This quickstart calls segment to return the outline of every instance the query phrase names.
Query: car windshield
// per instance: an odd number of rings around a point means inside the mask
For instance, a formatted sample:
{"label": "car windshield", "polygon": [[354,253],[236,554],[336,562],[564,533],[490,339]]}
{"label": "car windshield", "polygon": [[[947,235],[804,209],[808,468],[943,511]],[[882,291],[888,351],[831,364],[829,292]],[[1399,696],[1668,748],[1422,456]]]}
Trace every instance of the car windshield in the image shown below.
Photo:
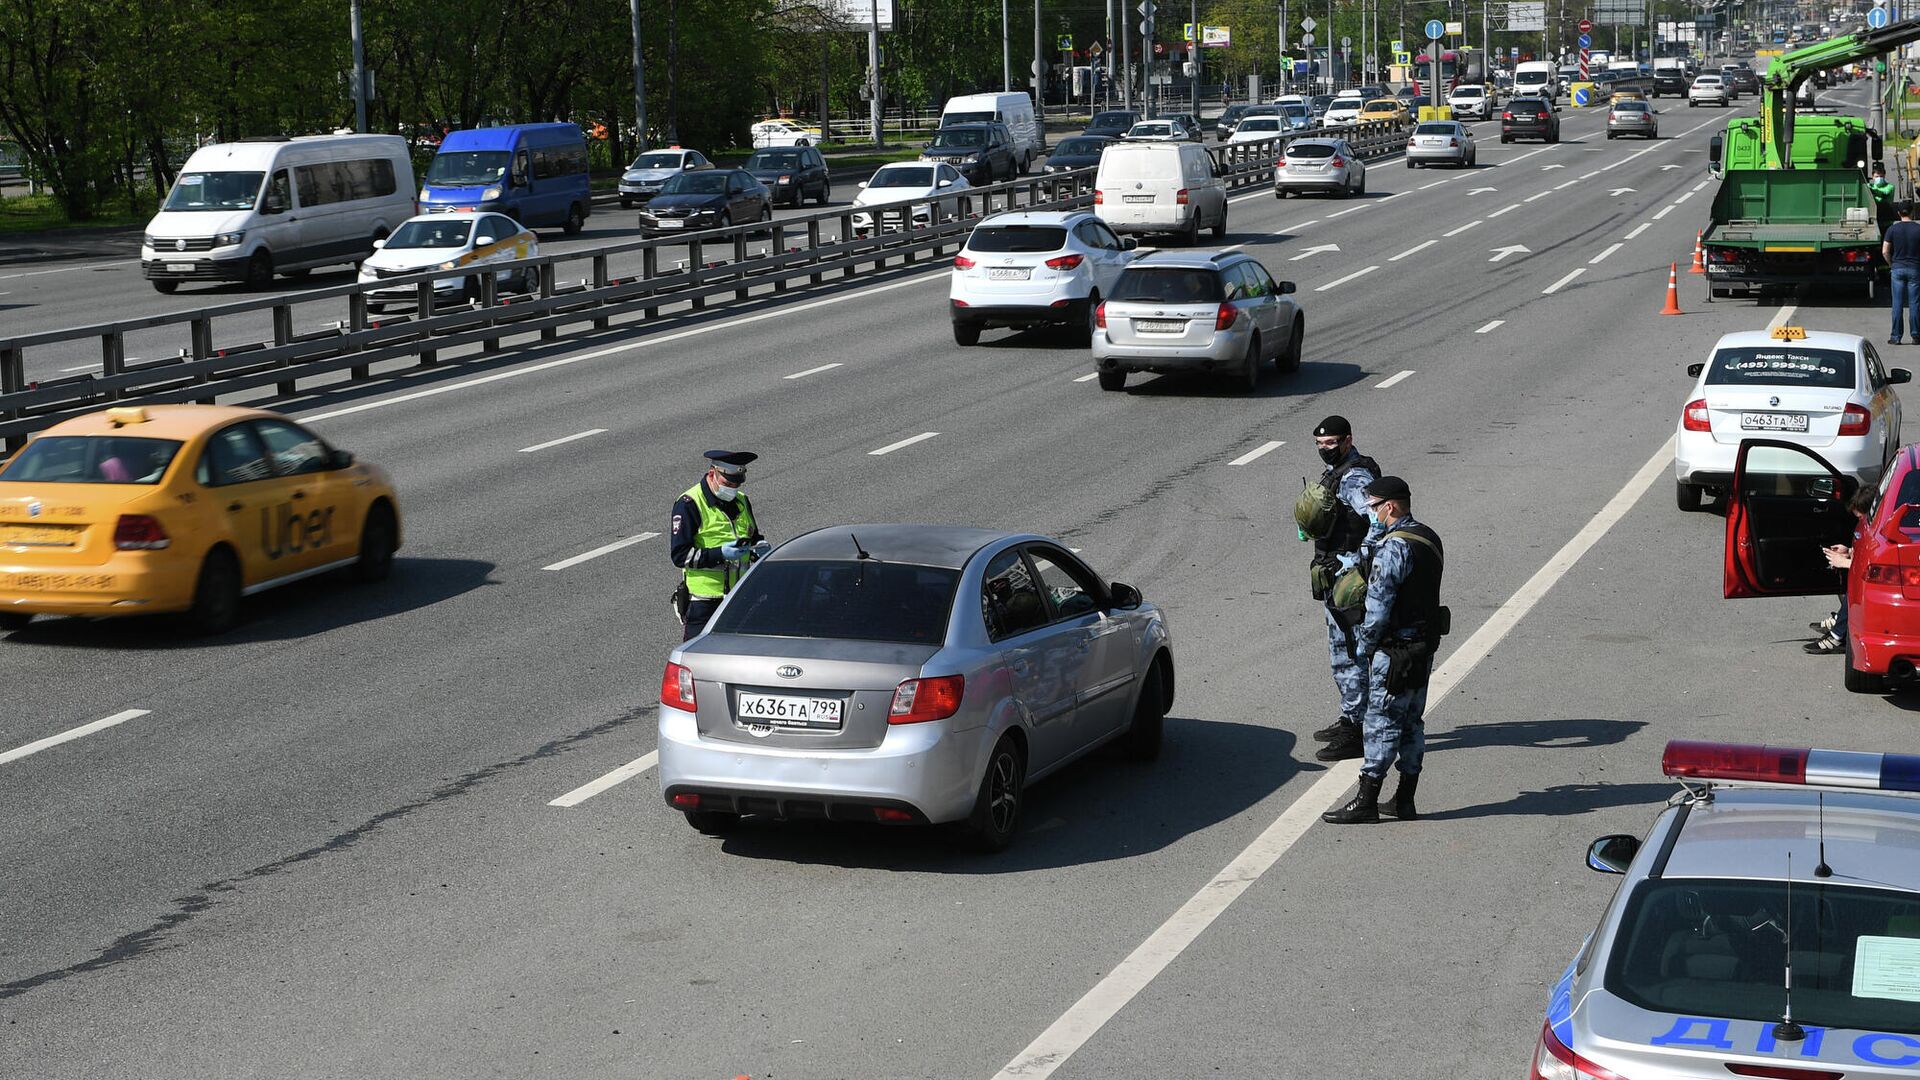
{"label": "car windshield", "polygon": [[978,227],[971,234],[966,246],[970,251],[998,253],[1032,253],[1057,251],[1065,245],[1067,230],[1060,226],[1007,225]]}
{"label": "car windshield", "polygon": [[261,172],[182,173],[176,180],[162,209],[170,211],[249,210],[255,205],[265,174]]}
{"label": "car windshield", "polygon": [[1094,115],[1089,125],[1090,128],[1124,130],[1132,125],[1136,120],[1136,115],[1128,112],[1105,112]]}
{"label": "car windshield", "polygon": [[1478,86],[1465,86],[1455,90],[1453,96],[1460,98],[1475,98],[1484,96],[1484,89]]}
{"label": "car windshield", "polygon": [[1378,99],[1367,103],[1366,111],[1392,111],[1401,108],[1401,102],[1396,99]]}
{"label": "car windshield", "polygon": [[962,148],[984,146],[987,141],[986,132],[977,129],[937,130],[929,144],[929,148],[957,147]]}
{"label": "car windshield", "polygon": [[1309,111],[1307,107],[1303,104],[1289,104],[1281,106],[1282,113],[1287,116],[1294,117],[1303,117],[1308,115]]}
{"label": "car windshield", "polygon": [[1849,389],[1855,385],[1855,358],[1852,353],[1838,350],[1767,346],[1722,349],[1716,352],[1706,378],[1706,385],[1746,386],[1751,385],[1778,385]]}
{"label": "car windshield", "polygon": [[0,480],[11,482],[122,484],[157,484],[183,444],[176,440],[122,436],[43,436],[30,441],[0,473]]}
{"label": "car windshield", "polygon": [[1415,130],[1415,134],[1424,135],[1442,135],[1451,136],[1460,134],[1458,126],[1452,123],[1430,122],[1419,124]]}
{"label": "car windshield", "polygon": [[1069,156],[1081,156],[1099,154],[1106,143],[1098,140],[1082,138],[1072,138],[1063,140],[1056,145],[1053,153],[1054,157]]}
{"label": "car windshield", "polygon": [[735,588],[724,608],[710,624],[713,633],[777,637],[870,641],[936,645],[942,642],[960,575],[956,569],[887,562],[883,560],[774,560],[756,566]]}
{"label": "car windshield", "polygon": [[796,150],[776,150],[772,151],[762,150],[752,155],[745,166],[748,170],[757,169],[794,169],[802,166],[802,154]]}
{"label": "car windshield", "polygon": [[1792,1017],[1806,1026],[1920,1034],[1920,989],[1896,972],[1910,969],[1920,945],[1920,894],[1816,882],[1794,883],[1790,918],[1784,882],[1666,878],[1643,881],[1625,904],[1605,979],[1606,989],[1635,1006],[1665,1014],[1736,1018],[1770,1023],[1780,1020],[1785,1006],[1784,971],[1792,943]]}
{"label": "car windshield", "polygon": [[680,168],[684,156],[678,153],[657,152],[640,154],[628,168],[632,170],[670,169]]}
{"label": "car windshield", "polygon": [[716,171],[704,170],[702,171],[681,173],[669,179],[662,187],[662,194],[670,195],[679,194],[721,194],[727,191],[730,173]]}
{"label": "car windshield", "polygon": [[933,168],[884,168],[876,172],[868,183],[870,188],[930,187],[933,183]]}
{"label": "car windshield", "polygon": [[428,186],[474,186],[496,183],[504,177],[511,161],[511,153],[503,150],[442,152],[434,157],[424,181]]}
{"label": "car windshield", "polygon": [[993,122],[999,119],[993,112],[976,112],[970,113],[956,112],[945,114],[942,118],[943,125],[950,125]]}
{"label": "car windshield", "polygon": [[1321,159],[1333,156],[1335,149],[1333,145],[1328,143],[1295,142],[1287,147],[1286,154],[1287,158],[1304,159]]}
{"label": "car windshield", "polygon": [[1245,119],[1237,130],[1245,132],[1267,131],[1271,132],[1280,130],[1281,123],[1278,117],[1261,116]]}
{"label": "car windshield", "polygon": [[1248,106],[1244,105],[1233,105],[1226,108],[1218,119],[1224,122],[1232,122],[1237,120],[1246,113]]}
{"label": "car windshield", "polygon": [[450,248],[463,247],[471,234],[473,222],[469,219],[437,217],[409,220],[401,225],[387,240],[385,249]]}
{"label": "car windshield", "polygon": [[1177,304],[1222,303],[1224,296],[1218,275],[1210,270],[1167,267],[1163,268],[1134,267],[1125,271],[1115,285],[1112,296],[1116,301]]}

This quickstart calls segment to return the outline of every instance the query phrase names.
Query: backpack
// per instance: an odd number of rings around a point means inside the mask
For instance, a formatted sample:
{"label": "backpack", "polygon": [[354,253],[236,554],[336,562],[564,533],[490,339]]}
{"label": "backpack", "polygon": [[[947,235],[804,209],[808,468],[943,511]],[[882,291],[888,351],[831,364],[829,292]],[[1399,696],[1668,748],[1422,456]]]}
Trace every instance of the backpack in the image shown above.
{"label": "backpack", "polygon": [[[1330,592],[1329,601],[1334,608],[1341,610],[1352,610],[1364,606],[1368,583],[1365,569],[1371,560],[1364,560],[1356,563],[1335,580]],[[1421,544],[1437,554],[1437,550],[1427,538],[1411,531],[1397,530],[1386,533],[1381,541],[1397,537]]]}
{"label": "backpack", "polygon": [[1324,479],[1309,481],[1303,478],[1303,488],[1296,498],[1293,508],[1293,515],[1299,529],[1311,539],[1324,539],[1332,534],[1339,521],[1340,506],[1337,496],[1340,473]]}

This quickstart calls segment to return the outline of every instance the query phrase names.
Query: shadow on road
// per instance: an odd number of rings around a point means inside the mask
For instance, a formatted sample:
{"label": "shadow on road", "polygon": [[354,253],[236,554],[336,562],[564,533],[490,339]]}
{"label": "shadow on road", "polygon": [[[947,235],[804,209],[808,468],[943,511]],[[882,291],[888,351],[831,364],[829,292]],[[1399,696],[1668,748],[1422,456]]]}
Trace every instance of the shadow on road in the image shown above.
{"label": "shadow on road", "polygon": [[1678,789],[1672,784],[1638,783],[1632,784],[1577,783],[1553,786],[1539,791],[1521,791],[1506,801],[1485,803],[1435,812],[1422,809],[1422,820],[1450,820],[1500,816],[1559,817],[1622,806],[1659,805]]}
{"label": "shadow on road", "polygon": [[966,851],[945,834],[929,829],[747,819],[725,840],[723,850],[734,856],[775,861],[941,874],[1003,874],[1128,858],[1163,848],[1188,835],[1234,817],[1272,793],[1302,770],[1293,756],[1295,738],[1290,732],[1251,725],[1168,717],[1162,758],[1152,763],[1133,763],[1099,752],[1034,785],[1028,792],[1020,834],[1006,852],[984,856]]}
{"label": "shadow on road", "polygon": [[1581,719],[1550,719],[1466,725],[1438,732],[1429,729],[1426,744],[1428,753],[1501,746],[1552,749],[1592,748],[1619,744],[1646,725],[1644,721],[1634,721],[1585,718]]}
{"label": "shadow on road", "polygon": [[[1136,385],[1130,381],[1126,392],[1144,397],[1171,396],[1210,398],[1271,398],[1309,396],[1333,391],[1361,381],[1370,375],[1364,368],[1351,363],[1306,361],[1296,372],[1274,373],[1270,366],[1264,370],[1258,389],[1251,393],[1236,388],[1224,378],[1200,375],[1131,376],[1131,379],[1149,379]],[[1309,348],[1311,340],[1311,327],[1308,333]]]}

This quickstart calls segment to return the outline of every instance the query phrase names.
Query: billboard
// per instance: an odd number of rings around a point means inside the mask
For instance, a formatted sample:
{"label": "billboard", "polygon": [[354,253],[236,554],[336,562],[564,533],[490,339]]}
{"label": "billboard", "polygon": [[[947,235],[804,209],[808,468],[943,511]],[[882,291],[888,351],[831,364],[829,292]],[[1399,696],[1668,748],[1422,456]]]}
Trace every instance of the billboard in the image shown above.
{"label": "billboard", "polygon": [[1644,0],[1595,0],[1591,21],[1603,25],[1638,25],[1646,22],[1646,10]]}
{"label": "billboard", "polygon": [[1507,24],[1504,29],[1519,32],[1543,32],[1546,28],[1546,2],[1512,2],[1507,5]]}
{"label": "billboard", "polygon": [[[870,29],[877,8],[879,28],[884,31],[894,30],[894,9],[893,0],[815,0],[812,5],[822,11],[827,28],[854,31]],[[792,9],[798,9],[803,5],[795,4]]]}
{"label": "billboard", "polygon": [[1223,48],[1231,46],[1231,39],[1230,28],[1225,26],[1211,26],[1203,25],[1201,29],[1201,37],[1200,46],[1204,48]]}

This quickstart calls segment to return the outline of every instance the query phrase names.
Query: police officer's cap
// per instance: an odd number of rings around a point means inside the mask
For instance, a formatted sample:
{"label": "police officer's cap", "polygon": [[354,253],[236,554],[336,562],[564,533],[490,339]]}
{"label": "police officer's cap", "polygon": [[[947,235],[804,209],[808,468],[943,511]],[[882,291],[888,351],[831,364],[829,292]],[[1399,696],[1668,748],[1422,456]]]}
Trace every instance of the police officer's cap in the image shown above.
{"label": "police officer's cap", "polygon": [[728,475],[744,474],[747,465],[758,459],[757,455],[750,452],[740,452],[720,450],[709,450],[704,455],[709,461],[711,466]]}
{"label": "police officer's cap", "polygon": [[1351,425],[1347,419],[1339,415],[1330,415],[1321,421],[1312,433],[1316,437],[1350,437],[1352,433]]}
{"label": "police officer's cap", "polygon": [[1411,492],[1407,482],[1396,476],[1380,476],[1364,488],[1364,493],[1376,499],[1405,501],[1410,499]]}

